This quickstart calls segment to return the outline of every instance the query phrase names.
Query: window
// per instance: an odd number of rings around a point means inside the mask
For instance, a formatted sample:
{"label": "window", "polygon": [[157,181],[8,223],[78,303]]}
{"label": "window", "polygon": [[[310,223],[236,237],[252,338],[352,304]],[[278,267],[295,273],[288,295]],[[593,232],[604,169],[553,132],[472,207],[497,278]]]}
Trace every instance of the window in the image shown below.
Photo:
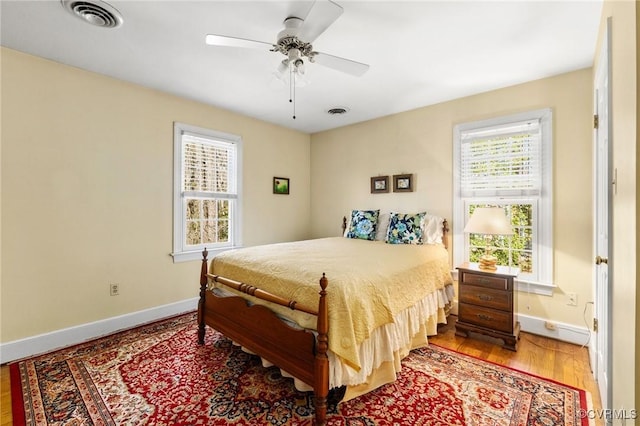
{"label": "window", "polygon": [[223,250],[240,245],[240,191],[241,137],[212,131],[180,123],[174,123],[174,242],[173,253],[174,261],[201,259],[201,252],[205,247],[210,251]]}
{"label": "window", "polygon": [[492,206],[503,207],[513,226],[514,236],[496,236],[491,239],[491,248],[498,259],[499,264],[519,267],[521,271],[518,279],[519,289],[542,294],[552,294],[553,253],[552,222],[552,116],[550,108],[501,118],[457,125],[454,129],[454,259],[457,264],[467,261],[476,262],[485,249],[486,241],[482,235],[463,233],[463,229],[475,207]]}

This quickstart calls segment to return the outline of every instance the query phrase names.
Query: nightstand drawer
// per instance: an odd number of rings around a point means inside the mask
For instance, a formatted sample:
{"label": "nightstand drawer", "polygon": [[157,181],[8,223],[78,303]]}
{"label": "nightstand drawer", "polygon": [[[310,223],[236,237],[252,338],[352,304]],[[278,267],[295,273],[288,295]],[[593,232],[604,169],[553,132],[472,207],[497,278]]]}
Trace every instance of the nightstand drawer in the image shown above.
{"label": "nightstand drawer", "polygon": [[463,284],[465,287],[464,291],[461,291],[459,297],[459,302],[468,303],[484,307],[502,310],[511,312],[512,306],[512,294],[503,290],[499,290],[471,285]]}
{"label": "nightstand drawer", "polygon": [[471,284],[491,288],[495,288],[504,290],[508,290],[508,282],[509,282],[506,278],[498,277],[494,277],[478,274],[464,272],[462,277],[462,281],[466,284]]}
{"label": "nightstand drawer", "polygon": [[512,313],[478,306],[465,303],[459,303],[459,321],[472,324],[490,329],[497,330],[507,333],[511,333],[513,330],[513,318]]}

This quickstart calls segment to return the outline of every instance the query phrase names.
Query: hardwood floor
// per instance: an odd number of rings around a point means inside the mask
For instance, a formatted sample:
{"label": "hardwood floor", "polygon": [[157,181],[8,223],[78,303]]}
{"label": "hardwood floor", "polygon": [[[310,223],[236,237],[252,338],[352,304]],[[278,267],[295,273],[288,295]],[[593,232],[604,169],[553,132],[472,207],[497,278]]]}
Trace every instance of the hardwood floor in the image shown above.
{"label": "hardwood floor", "polygon": [[[591,393],[594,409],[601,409],[598,389],[590,369],[587,349],[571,344],[526,333],[522,333],[517,352],[506,350],[497,345],[497,341],[487,337],[479,336],[472,338],[464,338],[455,336],[455,317],[451,317],[449,324],[441,327],[438,335],[430,338],[430,342],[464,353],[544,377],[579,388],[584,389]],[[1,405],[0,426],[12,425],[11,401],[9,367],[4,364],[1,368],[0,393]],[[596,425],[604,425],[602,421],[596,419]]]}
{"label": "hardwood floor", "polygon": [[11,406],[11,397],[10,378],[9,369],[8,365],[2,365],[0,369],[0,416],[0,426],[8,426],[13,424],[13,420]]}

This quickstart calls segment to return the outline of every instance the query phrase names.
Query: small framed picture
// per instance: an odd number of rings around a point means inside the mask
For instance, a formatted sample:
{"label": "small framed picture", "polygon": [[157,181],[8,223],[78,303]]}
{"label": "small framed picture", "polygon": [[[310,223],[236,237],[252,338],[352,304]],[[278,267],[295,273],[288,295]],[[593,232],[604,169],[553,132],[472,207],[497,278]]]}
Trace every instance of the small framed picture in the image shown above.
{"label": "small framed picture", "polygon": [[413,192],[413,174],[402,174],[400,175],[393,175],[393,181],[394,185],[393,192]]}
{"label": "small framed picture", "polygon": [[389,192],[389,176],[378,176],[374,177],[371,177],[371,193],[385,193]]}
{"label": "small framed picture", "polygon": [[273,180],[273,193],[276,194],[289,194],[290,192],[290,187],[289,178],[278,177],[274,177]]}

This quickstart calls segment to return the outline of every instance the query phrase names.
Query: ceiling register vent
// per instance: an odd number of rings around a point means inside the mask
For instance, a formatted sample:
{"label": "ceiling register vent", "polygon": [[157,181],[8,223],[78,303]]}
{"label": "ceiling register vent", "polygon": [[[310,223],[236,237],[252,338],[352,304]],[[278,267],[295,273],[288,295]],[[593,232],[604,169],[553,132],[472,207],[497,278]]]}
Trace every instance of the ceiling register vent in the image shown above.
{"label": "ceiling register vent", "polygon": [[119,26],[123,23],[123,19],[118,10],[106,3],[99,0],[86,1],[72,0],[61,0],[63,7],[72,14],[82,20],[93,25],[104,28],[115,28]]}
{"label": "ceiling register vent", "polygon": [[328,110],[327,113],[331,115],[341,115],[346,114],[349,110],[348,108],[344,107],[335,107]]}

